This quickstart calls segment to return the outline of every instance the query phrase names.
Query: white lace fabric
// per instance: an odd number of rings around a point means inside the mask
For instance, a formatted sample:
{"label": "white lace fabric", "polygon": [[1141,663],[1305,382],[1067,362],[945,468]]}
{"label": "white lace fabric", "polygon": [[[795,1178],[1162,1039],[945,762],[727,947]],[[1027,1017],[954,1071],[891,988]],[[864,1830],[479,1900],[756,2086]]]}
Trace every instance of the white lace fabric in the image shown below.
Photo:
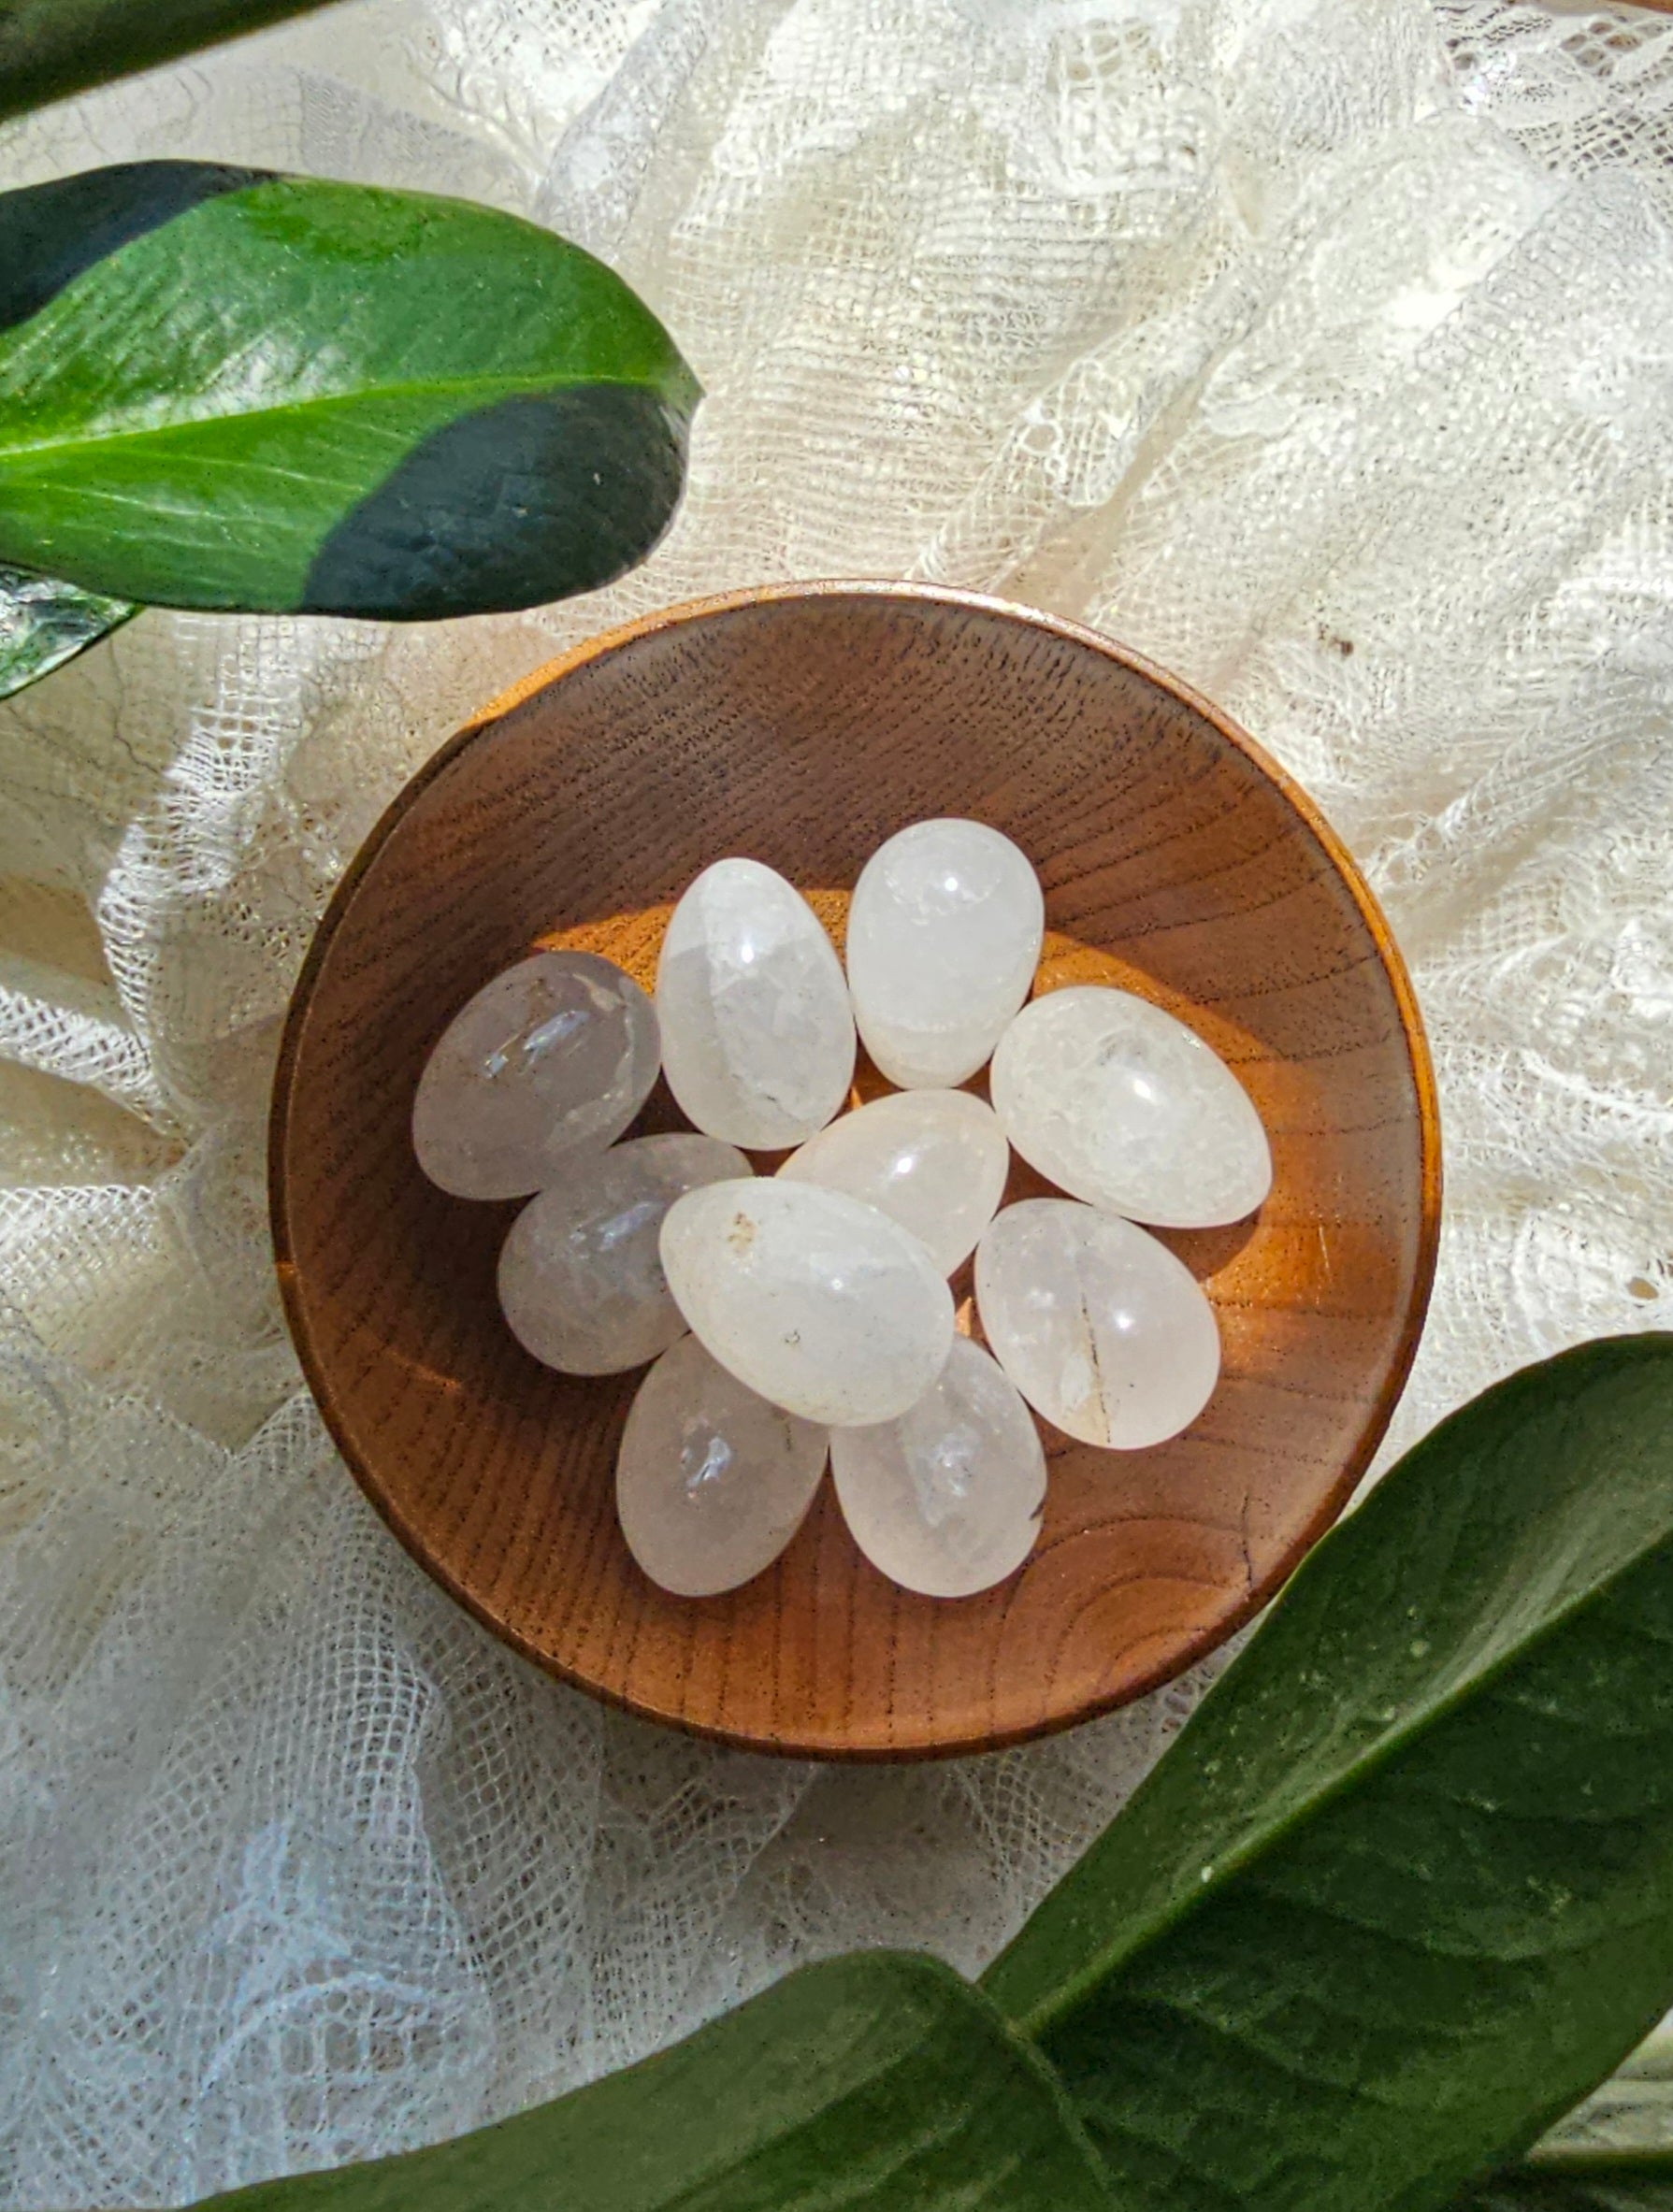
{"label": "white lace fabric", "polygon": [[627,2061],[800,1960],[862,1942],[924,1946],[974,1971],[1107,1818],[1193,1702],[1190,1679],[1104,1723],[1015,1754],[927,1769],[829,1772],[725,1752],[610,1715],[525,1668],[428,1585],[361,1501],[300,1386],[272,1286],[263,1185],[266,1093],[285,999],[325,898],[382,804],[468,711],[563,645],[629,613],[699,592],[789,575],[918,576],[995,590],[1093,622],[1209,691],[1302,778],[1368,868],[1413,967],[1441,1078],[1449,1181],[1443,1269],[1392,1449],[1498,1373],[1573,1341],[1673,1317],[1673,25],[1649,15],[1419,0],[354,0],[353,5],[26,121],[0,136],[3,183],[118,159],[190,154],[463,194],[534,215],[611,259],[666,318],[707,386],[683,516],[653,561],[609,594],[522,617],[420,628],[154,614],[0,711],[0,2186],[12,2206],[155,2205],[444,2136]]}

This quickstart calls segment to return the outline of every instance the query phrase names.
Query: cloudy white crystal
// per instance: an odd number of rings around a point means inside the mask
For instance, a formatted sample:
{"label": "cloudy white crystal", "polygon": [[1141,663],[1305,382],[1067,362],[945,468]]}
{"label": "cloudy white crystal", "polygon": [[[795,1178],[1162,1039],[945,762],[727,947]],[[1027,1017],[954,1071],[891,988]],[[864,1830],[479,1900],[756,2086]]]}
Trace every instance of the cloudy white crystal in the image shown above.
{"label": "cloudy white crystal", "polygon": [[854,1540],[875,1567],[905,1588],[931,1597],[955,1598],[974,1594],[1004,1579],[1026,1559],[1036,1540],[1047,1479],[1044,1451],[1033,1418],[1017,1390],[988,1354],[963,1337],[956,1337],[940,1378],[914,1406],[890,1423],[831,1430],[831,1463],[838,1497]]}
{"label": "cloudy white crystal", "polygon": [[828,1449],[825,1430],[761,1400],[715,1361],[696,1338],[687,1335],[666,1351],[645,1377],[629,1411],[616,1463],[616,1501],[621,1528],[633,1558],[651,1579],[676,1596],[715,1595],[747,1582],[772,1563],[801,1524],[823,1473]]}
{"label": "cloudy white crystal", "polygon": [[976,1255],[976,1298],[984,1331],[995,1356],[1019,1391],[1041,1415],[1072,1436],[1100,1446],[1132,1450],[1161,1443],[1186,1428],[1204,1410],[1218,1380],[1221,1350],[1214,1311],[1195,1279],[1173,1252],[1131,1222],[1065,1199],[1024,1200],[1002,1212],[985,1234]]}
{"label": "cloudy white crystal", "polygon": [[1015,1017],[998,1045],[989,1078],[993,1105],[1013,1145],[1040,1173],[1086,1202],[1155,1226],[1209,1227],[1240,1219],[1263,1201],[1273,1180],[1269,1143],[1256,1110],[1233,1073],[1206,1043],[1175,1017],[1132,994],[1103,985],[1064,987],[1036,999]]}
{"label": "cloudy white crystal", "polygon": [[845,1115],[816,1134],[778,1169],[779,1176],[839,1190],[876,1207],[919,1237],[945,1274],[951,1274],[968,1256],[1001,1202],[1011,1157],[1003,1132],[990,1107],[966,1091],[925,1089],[888,1094]]}
{"label": "cloudy white crystal", "polygon": [[515,1336],[537,1359],[561,1372],[584,1375],[624,1372],[654,1358],[686,1330],[662,1272],[659,1251],[660,1224],[673,1201],[694,1186],[749,1175],[749,1163],[736,1148],[702,1135],[671,1134],[641,1138],[575,1160],[517,1216],[502,1248],[497,1279],[501,1309]]}
{"label": "cloudy white crystal", "polygon": [[676,1100],[700,1130],[736,1144],[769,1150],[799,1144],[831,1119],[847,1098],[856,1053],[854,1024],[840,963],[819,919],[793,886],[772,869],[746,857],[719,860],[698,876],[674,909],[660,955],[656,988],[664,1068]]}
{"label": "cloudy white crystal", "polygon": [[888,840],[865,865],[852,898],[846,941],[848,981],[861,1039],[881,1072],[903,1087],[948,1087],[959,1084],[982,1067],[1031,986],[1042,944],[1045,908],[1038,880],[1027,858],[1010,840],[980,822],[938,818],[914,825]]}
{"label": "cloudy white crystal", "polygon": [[953,1333],[953,1304],[946,1284],[922,1242],[883,1214],[848,1196],[809,1184],[771,1178],[712,1185],[677,1199],[662,1226],[661,1257],[671,1289],[691,1329],[721,1363],[758,1394],[809,1420],[833,1424],[874,1423],[901,1414],[930,1386],[945,1361]]}
{"label": "cloudy white crystal", "polygon": [[444,1031],[425,1067],[414,1099],[411,1133],[420,1166],[430,1180],[456,1197],[497,1199],[528,1195],[543,1186],[576,1153],[601,1151],[628,1126],[655,1084],[658,1064],[657,1022],[650,1000],[636,983],[610,960],[580,951],[535,955],[502,972],[471,998]]}

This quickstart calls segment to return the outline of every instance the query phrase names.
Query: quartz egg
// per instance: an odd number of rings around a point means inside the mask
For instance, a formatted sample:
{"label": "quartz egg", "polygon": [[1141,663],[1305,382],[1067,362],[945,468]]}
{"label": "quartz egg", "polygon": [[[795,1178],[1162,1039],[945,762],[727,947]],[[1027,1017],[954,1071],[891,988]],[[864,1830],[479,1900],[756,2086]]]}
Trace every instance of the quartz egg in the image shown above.
{"label": "quartz egg", "polygon": [[940,1377],[908,1411],[888,1423],[831,1430],[831,1465],[839,1501],[857,1544],[881,1572],[907,1589],[932,1597],[958,1598],[986,1589],[1016,1571],[1035,1544],[1046,1483],[1046,1465],[1036,1424],[1017,1390],[989,1355],[965,1338],[956,1337]]}
{"label": "quartz egg", "polygon": [[736,1148],[701,1135],[670,1134],[641,1138],[575,1160],[520,1213],[502,1247],[498,1280],[500,1305],[512,1332],[535,1357],[561,1372],[587,1375],[621,1372],[653,1359],[686,1329],[662,1273],[658,1246],[661,1223],[673,1200],[700,1185],[748,1176],[750,1164]]}
{"label": "quartz egg", "polygon": [[721,1363],[758,1394],[808,1419],[832,1424],[876,1422],[902,1413],[930,1386],[945,1363],[953,1336],[953,1305],[946,1283],[921,1242],[876,1209],[838,1191],[772,1178],[720,1183],[685,1194],[671,1208],[661,1229],[661,1257],[671,1290],[691,1329]]}
{"label": "quartz egg", "polygon": [[1039,883],[1027,858],[1008,838],[978,821],[938,819],[916,824],[889,839],[867,862],[853,894],[846,938],[848,981],[861,1039],[877,1067],[894,1083],[908,1088],[956,1086],[980,1069],[1031,987],[1043,940],[1044,904]]}
{"label": "quartz egg", "polygon": [[771,1565],[800,1526],[823,1474],[828,1446],[825,1430],[761,1400],[714,1360],[695,1337],[685,1337],[666,1351],[643,1379],[628,1414],[616,1463],[616,1495],[619,1522],[633,1558],[651,1579],[675,1595],[699,1598],[737,1587]]}
{"label": "quartz egg", "polygon": [[965,1091],[923,1089],[887,1095],[833,1122],[812,1138],[778,1169],[779,1176],[843,1191],[877,1208],[919,1237],[945,1274],[951,1274],[968,1256],[999,1205],[1007,1178],[1010,1151],[991,1107]]}
{"label": "quartz egg", "polygon": [[1218,1381],[1221,1351],[1214,1311],[1194,1277],[1172,1251],[1131,1222],[1067,1199],[1027,1200],[1002,1211],[985,1234],[976,1254],[976,1300],[988,1343],[1010,1379],[1041,1415],[1069,1434],[1095,1445],[1132,1450],[1158,1444],[1185,1429],[1204,1408]]}
{"label": "quartz egg", "polygon": [[804,898],[777,872],[749,858],[718,860],[696,878],[671,914],[659,960],[656,993],[664,1066],[674,1098],[700,1130],[736,1144],[771,1150],[798,1144],[829,1121],[844,1101],[851,1082],[856,1051],[854,1023],[840,963],[829,937]]}
{"label": "quartz egg", "polygon": [[989,1083],[994,1108],[1011,1142],[1027,1161],[1067,1192],[1103,1209],[1161,1227],[1204,1227],[1239,1220],[1261,1203],[1271,1188],[1272,1166],[1268,1141],[1254,1105],[1225,1063],[1186,1024],[1132,994],[1103,985],[1066,987],[1035,999],[1012,1021],[995,1052]]}
{"label": "quartz egg", "polygon": [[420,1166],[431,1181],[456,1197],[489,1200],[525,1196],[543,1186],[576,1153],[602,1151],[632,1121],[655,1083],[658,1066],[657,1023],[651,1002],[640,986],[612,961],[584,952],[539,954],[505,970],[473,996],[442,1033],[421,1075],[412,1110],[411,1135]]}

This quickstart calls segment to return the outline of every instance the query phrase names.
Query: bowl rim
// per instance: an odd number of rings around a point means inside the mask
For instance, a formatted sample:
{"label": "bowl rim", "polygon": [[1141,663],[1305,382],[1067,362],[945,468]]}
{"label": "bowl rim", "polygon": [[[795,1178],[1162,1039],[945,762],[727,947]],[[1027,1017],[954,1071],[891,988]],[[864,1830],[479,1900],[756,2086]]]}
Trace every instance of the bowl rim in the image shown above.
{"label": "bowl rim", "polygon": [[[1383,1439],[1411,1371],[1425,1322],[1438,1260],[1443,1185],[1440,1113],[1427,1035],[1410,976],[1387,918],[1348,849],[1306,791],[1233,718],[1193,686],[1150,658],[1087,625],[995,595],[917,582],[832,578],[766,582],[674,602],[585,638],[504,688],[457,729],[403,783],[358,846],[324,910],[289,997],[274,1075],[267,1131],[267,1210],[285,1323],[309,1391],[344,1463],[383,1522],[425,1574],[501,1643],[545,1673],[618,1710],[734,1749],[826,1763],[903,1764],[1007,1749],[1074,1728],[1152,1694],[1227,1643],[1276,1599],[1305,1557],[1345,1511]],[[606,1686],[542,1650],[492,1611],[440,1563],[353,1444],[309,1325],[289,1224],[287,1158],[290,1113],[302,1042],[321,970],[361,884],[397,827],[431,784],[483,731],[560,679],[647,636],[749,607],[844,597],[895,599],[986,612],[1090,649],[1187,705],[1275,786],[1312,833],[1359,912],[1392,992],[1418,1111],[1420,1150],[1418,1249],[1400,1336],[1375,1399],[1333,1485],[1259,1587],[1121,1689],[1030,1725],[930,1743],[846,1746],[757,1734],[688,1719]]]}

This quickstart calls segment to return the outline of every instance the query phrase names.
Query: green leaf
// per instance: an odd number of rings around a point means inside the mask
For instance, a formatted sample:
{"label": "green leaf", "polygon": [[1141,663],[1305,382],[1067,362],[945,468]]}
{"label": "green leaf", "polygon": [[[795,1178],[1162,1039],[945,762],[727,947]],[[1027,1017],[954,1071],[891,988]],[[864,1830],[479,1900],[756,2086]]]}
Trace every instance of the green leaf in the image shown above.
{"label": "green leaf", "polygon": [[111,631],[138,611],[132,604],[94,595],[59,581],[0,565],[0,699],[38,680]]}
{"label": "green leaf", "polygon": [[[672,517],[697,385],[662,326],[609,269],[578,249],[519,219],[449,199],[179,164],[141,164],[0,196],[0,270],[17,319],[0,332],[0,559],[60,576],[91,591],[146,603],[414,619],[525,606],[599,587],[643,558]],[[89,262],[75,243],[84,218],[112,245]]]}
{"label": "green leaf", "polygon": [[804,1969],[666,2053],[512,2120],[407,2156],[252,2187],[210,2202],[247,2212],[1109,2212],[1098,2163],[1049,2073],[969,1984],[928,1958],[874,1951]]}
{"label": "green leaf", "polygon": [[0,195],[0,331],[33,317],[75,278],[121,247],[208,199],[271,179],[271,173],[235,165],[179,161],[159,161],[115,165],[75,174]]}
{"label": "green leaf", "polygon": [[1541,2157],[1500,2171],[1458,2200],[1456,2212],[1673,2212],[1673,2149],[1620,2151],[1578,2151]]}
{"label": "green leaf", "polygon": [[1645,1336],[1588,1345],[1513,1377],[1443,1424],[1309,1557],[1265,1623],[1123,1813],[990,1970],[988,1991],[1060,2070],[1127,2206],[1166,2204],[1181,2212],[1371,2212],[1440,2205],[1490,2165],[1517,2155],[1639,2041],[1673,1995],[1673,1336]]}
{"label": "green leaf", "polygon": [[0,119],[230,37],[318,7],[325,0],[0,0]]}

